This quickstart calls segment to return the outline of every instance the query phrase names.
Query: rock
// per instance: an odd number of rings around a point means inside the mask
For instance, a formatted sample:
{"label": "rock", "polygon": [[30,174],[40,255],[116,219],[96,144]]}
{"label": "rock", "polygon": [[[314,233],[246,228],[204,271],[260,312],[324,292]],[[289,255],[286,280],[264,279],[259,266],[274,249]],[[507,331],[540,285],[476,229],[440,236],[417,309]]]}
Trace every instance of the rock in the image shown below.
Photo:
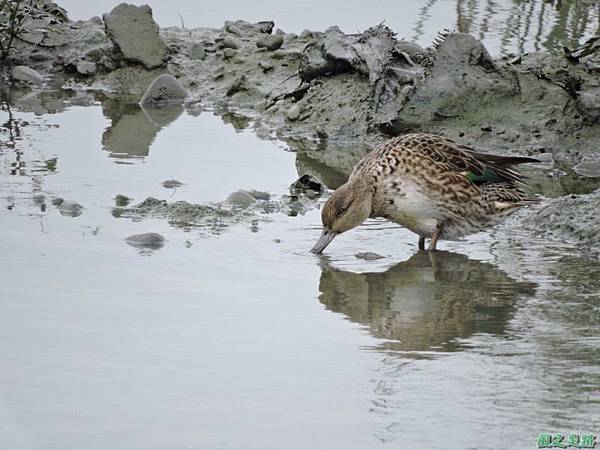
{"label": "rock", "polygon": [[265,73],[269,71],[274,69],[275,66],[272,64],[266,61],[260,61],[258,64],[259,66],[263,71]]}
{"label": "rock", "polygon": [[333,32],[343,34],[342,30],[337,25],[333,25],[326,29],[324,33],[326,34],[329,33]]}
{"label": "rock", "polygon": [[256,202],[255,198],[247,192],[242,190],[240,190],[230,194],[225,201],[235,206],[240,208],[245,209],[252,205],[252,204]]}
{"label": "rock", "polygon": [[126,60],[141,63],[148,69],[164,66],[167,58],[167,47],[159,35],[159,28],[152,16],[152,10],[148,5],[138,6],[121,3],[109,13],[103,16],[107,35],[123,55]]}
{"label": "rock", "polygon": [[61,205],[64,201],[64,199],[59,197],[55,197],[57,198],[53,198],[51,202],[53,206],[57,206],[57,207]]}
{"label": "rock", "polygon": [[201,43],[195,43],[190,46],[189,51],[189,55],[192,60],[204,60],[206,57],[206,52]]}
{"label": "rock", "polygon": [[286,115],[287,119],[291,121],[295,121],[299,119],[301,112],[300,108],[298,105],[294,105],[287,111]]}
{"label": "rock", "polygon": [[117,194],[115,197],[115,205],[118,206],[123,207],[128,205],[131,201],[131,199],[130,198],[126,196],[121,194]]}
{"label": "rock", "polygon": [[224,59],[230,59],[234,57],[237,53],[235,49],[231,48],[225,48],[223,51],[223,55]]}
{"label": "rock", "polygon": [[356,254],[355,253],[355,257],[359,259],[363,259],[369,261],[377,260],[382,259],[385,257],[383,256],[373,252],[360,252]]}
{"label": "rock", "polygon": [[274,22],[272,21],[261,21],[254,24],[256,25],[254,26],[258,28],[259,32],[264,33],[270,34],[272,31],[274,26]]}
{"label": "rock", "polygon": [[83,212],[83,206],[78,203],[74,201],[63,201],[59,206],[59,211],[61,215],[71,217],[76,217],[80,216]]}
{"label": "rock", "polygon": [[254,199],[259,200],[267,201],[270,200],[271,196],[269,193],[252,189],[250,190],[244,190],[244,193],[245,192],[252,196]]}
{"label": "rock", "polygon": [[226,36],[223,40],[220,45],[220,47],[224,49],[227,48],[233,49],[237,49],[240,47],[240,43],[234,38],[230,36]]}
{"label": "rock", "polygon": [[179,188],[185,184],[181,182],[173,179],[171,179],[169,180],[163,181],[161,184],[164,188],[171,189]]}
{"label": "rock", "polygon": [[157,104],[180,103],[188,97],[188,93],[179,82],[176,78],[169,74],[163,74],[154,79],[140,100],[141,105],[148,104]]}
{"label": "rock", "polygon": [[258,48],[265,48],[271,51],[277,50],[282,46],[283,42],[283,37],[278,34],[274,35],[268,35],[260,38],[256,43]]}
{"label": "rock", "polygon": [[583,177],[590,178],[600,178],[600,164],[596,162],[590,161],[582,161],[573,167],[573,170],[579,175]]}
{"label": "rock", "polygon": [[36,71],[26,66],[16,66],[12,68],[10,74],[12,79],[18,81],[28,82],[34,84],[39,85],[43,84],[43,77]]}
{"label": "rock", "polygon": [[77,72],[82,75],[86,76],[90,76],[95,74],[97,70],[97,67],[95,63],[86,61],[81,61],[77,63],[76,68]]}
{"label": "rock", "polygon": [[425,49],[416,43],[410,41],[400,40],[395,45],[395,50],[398,52],[403,52],[407,54],[412,57],[412,56],[425,53]]}
{"label": "rock", "polygon": [[290,186],[290,194],[293,196],[297,196],[301,194],[304,194],[311,198],[315,198],[321,196],[325,190],[323,184],[309,174],[304,174]]}
{"label": "rock", "polygon": [[152,232],[147,233],[137,234],[128,236],[125,240],[127,244],[134,247],[142,249],[157,250],[161,248],[165,245],[166,239],[162,235]]}
{"label": "rock", "polygon": [[241,37],[244,35],[243,34],[241,30],[238,26],[232,24],[225,27],[225,30],[230,33],[235,35],[236,36]]}

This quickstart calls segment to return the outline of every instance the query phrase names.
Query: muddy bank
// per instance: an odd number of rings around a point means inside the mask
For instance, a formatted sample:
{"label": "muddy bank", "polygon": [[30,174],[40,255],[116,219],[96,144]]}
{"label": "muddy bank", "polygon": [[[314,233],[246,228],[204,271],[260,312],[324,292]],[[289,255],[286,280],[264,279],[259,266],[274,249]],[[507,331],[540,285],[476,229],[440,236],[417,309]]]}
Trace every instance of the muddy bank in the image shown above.
{"label": "muddy bank", "polygon": [[[371,147],[389,136],[418,131],[441,133],[485,151],[532,155],[544,160],[541,177],[573,174],[571,184],[591,184],[593,190],[600,175],[600,76],[600,56],[595,53],[594,42],[559,57],[541,52],[495,60],[473,36],[459,33],[444,34],[428,49],[400,39],[388,27],[378,26],[359,34],[345,34],[335,26],[323,32],[304,31],[299,35],[282,32],[270,20],[253,24],[241,21],[227,22],[222,29],[159,28],[153,20],[150,8],[122,6],[100,18],[71,23],[62,10],[49,7],[44,15],[28,22],[29,31],[16,44],[11,63],[34,68],[49,86],[78,90],[95,89],[114,97],[140,99],[153,80],[162,73],[172,74],[188,94],[183,106],[212,108],[238,116],[261,137],[278,136],[298,152],[298,166],[310,168],[321,164],[338,169],[341,176],[324,181],[334,188]],[[574,200],[567,196],[544,203],[522,225],[561,239],[579,240],[580,229],[586,229],[585,243],[598,242],[600,226],[597,217],[588,213],[597,199],[597,192]],[[577,226],[563,226],[563,214],[549,214],[553,207],[560,212],[566,207]],[[122,17],[136,18],[134,27],[123,25]]]}

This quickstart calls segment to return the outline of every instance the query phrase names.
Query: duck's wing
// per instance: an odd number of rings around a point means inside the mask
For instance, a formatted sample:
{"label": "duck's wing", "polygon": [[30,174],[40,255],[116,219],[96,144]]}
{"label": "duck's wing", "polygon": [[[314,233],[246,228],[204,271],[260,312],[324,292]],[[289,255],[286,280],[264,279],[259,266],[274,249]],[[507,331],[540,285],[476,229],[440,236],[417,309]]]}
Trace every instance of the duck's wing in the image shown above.
{"label": "duck's wing", "polygon": [[519,164],[541,162],[535,158],[507,156],[480,153],[469,147],[457,143],[449,139],[437,136],[424,140],[425,145],[420,145],[420,150],[427,156],[437,162],[445,164],[449,169],[463,174],[473,182],[477,184],[508,182],[513,183],[524,183],[522,175],[512,167]]}

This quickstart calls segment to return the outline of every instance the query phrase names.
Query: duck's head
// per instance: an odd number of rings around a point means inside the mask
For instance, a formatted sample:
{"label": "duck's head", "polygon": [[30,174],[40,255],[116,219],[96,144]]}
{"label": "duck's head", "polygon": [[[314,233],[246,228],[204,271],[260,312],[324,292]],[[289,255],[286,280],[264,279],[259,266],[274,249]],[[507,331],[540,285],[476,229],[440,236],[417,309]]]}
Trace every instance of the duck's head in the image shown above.
{"label": "duck's head", "polygon": [[371,189],[365,184],[358,181],[352,181],[345,184],[338,188],[326,202],[323,207],[321,215],[323,227],[321,236],[310,252],[317,254],[321,253],[331,242],[336,236],[352,229],[363,223],[370,215],[372,210],[373,194]]}

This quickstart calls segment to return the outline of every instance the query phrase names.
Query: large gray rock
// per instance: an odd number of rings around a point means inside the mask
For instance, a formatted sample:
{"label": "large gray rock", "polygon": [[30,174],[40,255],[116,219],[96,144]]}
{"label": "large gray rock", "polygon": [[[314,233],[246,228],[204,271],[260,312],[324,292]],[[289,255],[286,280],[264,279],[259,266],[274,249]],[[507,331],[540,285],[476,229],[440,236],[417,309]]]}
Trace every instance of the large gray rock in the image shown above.
{"label": "large gray rock", "polygon": [[43,77],[39,73],[32,69],[26,66],[15,66],[10,73],[12,79],[14,80],[27,82],[39,85],[43,84]]}
{"label": "large gray rock", "polygon": [[259,39],[256,44],[258,48],[265,48],[272,51],[279,49],[283,43],[283,37],[278,34],[273,35],[267,35]]}
{"label": "large gray rock", "polygon": [[176,78],[169,74],[161,74],[150,84],[140,101],[141,105],[148,104],[165,104],[180,103],[187,98],[188,93],[179,82]]}
{"label": "large gray rock", "polygon": [[152,16],[152,10],[148,5],[138,6],[122,3],[103,16],[107,33],[114,44],[123,54],[126,60],[142,63],[148,69],[164,66],[167,58],[167,47],[159,35],[159,28]]}

